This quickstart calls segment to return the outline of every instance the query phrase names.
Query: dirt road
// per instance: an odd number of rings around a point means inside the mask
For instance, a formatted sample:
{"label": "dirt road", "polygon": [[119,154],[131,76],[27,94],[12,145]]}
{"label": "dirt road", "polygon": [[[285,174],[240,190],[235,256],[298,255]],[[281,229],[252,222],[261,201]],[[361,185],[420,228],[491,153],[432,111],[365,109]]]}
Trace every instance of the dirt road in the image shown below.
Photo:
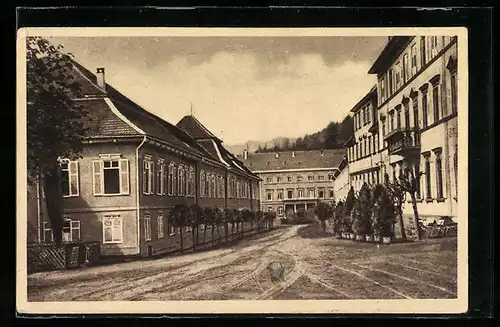
{"label": "dirt road", "polygon": [[[131,262],[67,271],[37,273],[28,277],[28,301],[70,301],[149,300],[159,301],[172,300],[303,299],[370,299],[415,298],[456,298],[456,239],[431,240],[405,244],[394,244],[387,246],[338,240],[317,230],[317,225],[278,227],[271,231],[241,241],[232,247],[174,257]],[[283,264],[285,272],[283,281],[272,282],[267,267],[273,260]]]}

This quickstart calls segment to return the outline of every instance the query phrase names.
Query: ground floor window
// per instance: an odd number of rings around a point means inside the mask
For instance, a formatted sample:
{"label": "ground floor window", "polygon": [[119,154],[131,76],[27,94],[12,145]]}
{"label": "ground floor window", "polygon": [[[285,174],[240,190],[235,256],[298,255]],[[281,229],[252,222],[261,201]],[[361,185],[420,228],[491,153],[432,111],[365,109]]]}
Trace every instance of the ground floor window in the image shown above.
{"label": "ground floor window", "polygon": [[149,214],[146,214],[144,217],[144,231],[145,241],[150,241],[151,239],[151,219]]}
{"label": "ground floor window", "polygon": [[49,226],[48,222],[43,222],[43,239],[44,243],[54,242],[53,235],[52,228],[50,227]]}
{"label": "ground floor window", "polygon": [[78,220],[72,220],[68,218],[67,217],[64,221],[62,231],[62,241],[65,242],[75,242],[80,241],[80,221]]}
{"label": "ground floor window", "polygon": [[158,239],[160,239],[164,237],[164,218],[162,213],[158,213],[157,220],[157,233]]}
{"label": "ground floor window", "polygon": [[279,207],[278,208],[278,214],[279,216],[283,216],[283,207],[281,206]]}
{"label": "ground floor window", "polygon": [[171,225],[170,227],[169,225],[169,236],[173,236],[177,234],[176,233],[175,227]]}
{"label": "ground floor window", "polygon": [[273,210],[273,208],[272,207],[268,207],[268,212],[272,212]]}
{"label": "ground floor window", "polygon": [[103,219],[103,243],[123,243],[123,222],[122,218],[118,215],[106,215]]}

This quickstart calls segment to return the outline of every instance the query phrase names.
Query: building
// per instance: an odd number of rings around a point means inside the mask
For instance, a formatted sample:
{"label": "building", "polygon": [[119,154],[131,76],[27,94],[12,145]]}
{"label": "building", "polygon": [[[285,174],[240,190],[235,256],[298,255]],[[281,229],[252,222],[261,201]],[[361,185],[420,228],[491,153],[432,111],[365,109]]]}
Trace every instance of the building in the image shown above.
{"label": "building", "polygon": [[335,199],[336,202],[341,201],[345,201],[348,193],[351,187],[351,184],[349,174],[349,166],[347,156],[341,161],[337,171],[334,174],[334,179],[333,184]]}
{"label": "building", "polygon": [[359,191],[363,183],[373,184],[377,184],[382,181],[382,177],[379,166],[380,162],[379,149],[380,151],[380,141],[378,129],[377,114],[377,87],[375,86],[351,109],[354,125],[354,135],[346,144],[348,151],[349,174],[350,182],[355,191]]}
{"label": "building", "polygon": [[[63,241],[100,241],[102,255],[148,255],[175,250],[180,244],[180,233],[167,218],[169,210],[178,204],[206,206],[224,208],[247,208],[255,211],[259,209],[258,177],[245,167],[243,163],[227,151],[219,140],[193,116],[186,116],[174,126],[142,108],[105,82],[105,71],[100,67],[95,75],[74,61],[71,73],[82,88],[75,98],[90,114],[87,124],[90,129],[84,143],[82,158],[76,161],[62,160],[61,167],[64,213]],[[35,217],[32,203],[41,197],[32,196],[29,206],[31,214],[28,220],[40,230],[38,242],[49,242],[53,240],[52,230],[46,218],[40,218],[40,213]],[[183,233],[187,238],[192,233]]]}
{"label": "building", "polygon": [[[457,121],[458,100],[457,91],[457,38],[452,36],[395,36],[390,39],[368,72],[377,75],[378,83],[353,109],[356,125],[355,137],[348,143],[349,172],[353,186],[358,190],[363,181],[379,181],[387,173],[391,180],[398,178],[403,169],[410,169],[417,177],[417,198],[419,214],[425,220],[432,220],[444,216],[456,217],[458,200],[457,175],[458,164]],[[409,198],[402,209],[407,217],[414,216]],[[363,108],[374,103],[376,98],[376,111],[367,110],[368,117]],[[370,135],[375,142],[370,150]]]}
{"label": "building", "polygon": [[335,199],[334,184],[334,177],[345,154],[345,149],[332,149],[330,150],[292,151],[287,151],[272,153],[249,153],[245,151],[242,160],[248,168],[261,178],[260,189],[261,207],[263,211],[274,211],[281,218],[286,216],[287,212],[296,212],[313,208],[320,201],[330,201]]}

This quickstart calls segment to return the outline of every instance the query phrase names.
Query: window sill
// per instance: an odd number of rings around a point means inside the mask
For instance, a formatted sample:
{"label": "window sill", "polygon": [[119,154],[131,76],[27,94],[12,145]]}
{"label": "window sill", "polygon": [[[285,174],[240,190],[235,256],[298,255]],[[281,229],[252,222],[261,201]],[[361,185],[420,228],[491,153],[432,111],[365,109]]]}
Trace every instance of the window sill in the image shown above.
{"label": "window sill", "polygon": [[105,194],[93,195],[96,197],[113,197],[122,196],[126,196],[130,195],[130,193],[126,194],[125,193],[123,194]]}
{"label": "window sill", "polygon": [[78,194],[74,195],[63,195],[63,198],[68,198],[77,197],[80,195]]}
{"label": "window sill", "polygon": [[422,198],[418,198],[417,197],[416,202],[421,203],[423,202],[423,199]]}
{"label": "window sill", "polygon": [[103,242],[104,245],[109,244],[123,244],[123,242],[121,241],[117,241],[115,242]]}
{"label": "window sill", "polygon": [[429,198],[425,199],[426,203],[431,203],[435,200],[432,198]]}
{"label": "window sill", "polygon": [[445,202],[446,198],[438,198],[435,200],[439,203]]}

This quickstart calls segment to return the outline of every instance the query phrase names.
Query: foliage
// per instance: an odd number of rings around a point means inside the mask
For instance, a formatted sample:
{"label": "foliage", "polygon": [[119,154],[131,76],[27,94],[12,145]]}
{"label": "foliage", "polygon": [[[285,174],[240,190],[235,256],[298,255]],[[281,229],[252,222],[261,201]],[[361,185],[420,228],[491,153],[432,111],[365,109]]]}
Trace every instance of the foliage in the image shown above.
{"label": "foliage", "polygon": [[344,212],[343,217],[342,228],[343,232],[352,232],[352,224],[351,213],[356,202],[356,198],[354,193],[354,189],[355,188],[351,187],[346,198],[346,200],[343,206]]}
{"label": "foliage", "polygon": [[380,204],[380,200],[382,193],[386,191],[385,190],[383,184],[377,184],[374,189],[373,191],[372,202],[372,211],[371,215],[372,229],[374,235],[380,235],[382,218],[381,217],[382,213]]}
{"label": "foliage", "polygon": [[344,205],[343,201],[339,201],[336,205],[334,210],[333,221],[333,229],[335,233],[341,233],[342,231],[342,226],[344,214]]}
{"label": "foliage", "polygon": [[371,190],[367,183],[364,183],[361,188],[359,194],[358,198],[359,214],[360,212],[359,220],[360,218],[359,225],[359,231],[361,235],[366,234],[372,234],[372,225],[371,218],[372,210],[371,206],[372,202],[371,196],[372,197]]}
{"label": "foliage", "polygon": [[332,206],[328,203],[323,201],[318,203],[318,205],[314,208],[314,212],[319,220],[320,220],[323,230],[325,230],[326,226],[325,221],[331,218],[331,217],[333,213],[333,209]]}
{"label": "foliage", "polygon": [[82,139],[86,134],[88,129],[84,122],[89,119],[88,112],[77,102],[72,100],[80,89],[80,85],[71,74],[72,66],[70,55],[62,52],[62,45],[53,45],[47,40],[40,37],[27,37],[27,65],[27,156],[28,182],[33,183],[40,177],[41,185],[44,189],[48,212],[56,244],[60,245],[62,236],[62,196],[58,158],[64,158],[75,159],[79,157],[83,147]]}
{"label": "foliage", "polygon": [[201,223],[203,222],[202,209],[198,204],[193,204],[188,207],[188,214],[186,220],[186,226],[192,226],[193,228],[197,226]]}
{"label": "foliage", "polygon": [[269,148],[267,145],[259,146],[256,152],[260,153],[282,151],[289,151],[293,150],[297,151],[306,150],[313,150],[337,148],[341,148],[354,133],[353,121],[351,116],[347,115],[341,123],[337,122],[331,122],[322,130],[316,133],[297,138],[294,142],[286,137],[280,144],[276,142],[271,146]]}
{"label": "foliage", "polygon": [[350,219],[351,221],[351,229],[355,234],[359,235],[363,234],[361,223],[361,206],[360,202],[357,198],[351,211]]}
{"label": "foliage", "polygon": [[168,215],[168,219],[174,227],[178,227],[181,228],[186,226],[186,219],[188,216],[189,209],[187,205],[185,204],[177,204],[169,211]]}
{"label": "foliage", "polygon": [[382,186],[377,191],[377,201],[376,208],[377,212],[375,225],[377,226],[380,236],[384,237],[388,237],[392,236],[393,227],[396,221],[396,217],[394,209],[394,204],[388,192],[386,187]]}

